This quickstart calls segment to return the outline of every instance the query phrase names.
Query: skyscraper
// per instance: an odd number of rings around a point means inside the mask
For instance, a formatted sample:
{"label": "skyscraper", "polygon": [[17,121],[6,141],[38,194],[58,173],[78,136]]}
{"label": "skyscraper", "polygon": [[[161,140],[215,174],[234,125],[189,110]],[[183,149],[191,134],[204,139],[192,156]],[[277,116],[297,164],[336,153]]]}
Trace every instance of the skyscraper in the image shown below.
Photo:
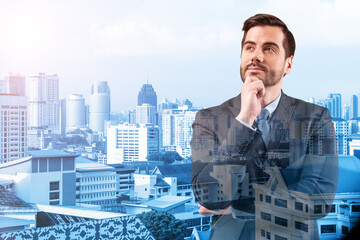
{"label": "skyscraper", "polygon": [[114,126],[109,126],[107,129],[107,163],[110,164],[137,161],[146,161],[146,157],[150,154],[155,153],[159,151],[159,132],[158,128],[151,125],[137,124],[121,124]]}
{"label": "skyscraper", "polygon": [[155,124],[155,107],[149,104],[144,104],[140,106],[137,106],[136,109],[136,123],[143,124]]}
{"label": "skyscraper", "polygon": [[330,93],[328,98],[331,102],[329,106],[330,114],[333,118],[341,118],[342,116],[342,111],[341,98],[341,94],[337,93]]}
{"label": "skyscraper", "polygon": [[28,80],[28,84],[27,91],[29,107],[29,127],[33,128],[50,129],[48,130],[58,131],[59,125],[59,80],[57,75],[47,75],[44,73],[40,73],[35,75],[31,75]]}
{"label": "skyscraper", "polygon": [[98,81],[93,83],[91,88],[90,105],[89,110],[90,114],[89,119],[89,126],[93,131],[100,132],[104,132],[104,122],[109,120],[110,118],[110,90],[107,82],[105,81]]}
{"label": "skyscraper", "polygon": [[147,103],[155,107],[155,112],[157,109],[157,97],[156,93],[153,88],[152,85],[147,83],[143,85],[138,95],[138,104],[136,105],[140,106],[144,104],[145,103]]}
{"label": "skyscraper", "polygon": [[358,96],[356,95],[352,95],[351,102],[351,118],[355,118],[359,116],[358,113],[359,104],[358,101]]}
{"label": "skyscraper", "polygon": [[14,94],[20,96],[25,96],[25,86],[26,88],[25,80],[25,76],[23,76],[18,74],[14,75],[12,74],[8,74],[10,75],[6,77],[7,87],[7,93],[12,94]]}
{"label": "skyscraper", "polygon": [[27,150],[27,98],[23,96],[19,96],[8,94],[0,94],[0,120],[1,118],[0,127],[0,163],[2,163],[21,158],[26,156]]}
{"label": "skyscraper", "polygon": [[85,110],[85,100],[82,95],[78,94],[71,94],[66,100],[66,129],[78,128],[86,126],[85,125],[85,119],[86,115]]}

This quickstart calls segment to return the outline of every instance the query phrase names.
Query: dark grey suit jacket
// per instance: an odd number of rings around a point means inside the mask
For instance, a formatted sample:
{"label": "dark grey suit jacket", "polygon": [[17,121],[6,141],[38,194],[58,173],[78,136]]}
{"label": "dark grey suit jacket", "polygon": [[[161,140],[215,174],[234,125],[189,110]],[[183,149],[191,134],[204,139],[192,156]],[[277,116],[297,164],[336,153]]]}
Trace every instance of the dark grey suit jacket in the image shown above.
{"label": "dark grey suit jacket", "polygon": [[[218,106],[199,111],[193,124],[193,136],[191,141],[192,153],[192,169],[191,178],[193,191],[197,202],[207,208],[213,210],[224,209],[230,205],[234,208],[250,214],[254,214],[254,191],[251,191],[251,183],[264,184],[270,177],[264,170],[269,167],[277,167],[281,169],[288,189],[309,194],[316,194],[335,193],[337,186],[338,166],[335,130],[328,109],[293,98],[282,93],[280,101],[269,122],[271,127],[269,144],[266,148],[259,131],[255,131],[241,124],[235,117],[240,113],[241,99],[240,95],[225,102]],[[332,199],[323,199],[325,205],[332,205]],[[248,189],[244,189],[243,183],[244,179],[249,183]],[[322,156],[323,161],[312,161],[318,156]],[[214,226],[218,217],[215,215]],[[246,177],[242,172],[245,168]]]}

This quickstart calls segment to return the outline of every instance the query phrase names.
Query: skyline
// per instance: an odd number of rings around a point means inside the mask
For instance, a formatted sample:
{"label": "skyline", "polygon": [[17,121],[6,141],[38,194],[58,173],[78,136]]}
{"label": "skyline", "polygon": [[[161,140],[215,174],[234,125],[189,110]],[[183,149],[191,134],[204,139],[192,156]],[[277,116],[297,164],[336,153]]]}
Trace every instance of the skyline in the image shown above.
{"label": "skyline", "polygon": [[[197,106],[207,107],[219,104],[239,93],[242,84],[239,76],[241,29],[244,20],[258,12],[264,12],[276,15],[284,21],[295,36],[297,44],[292,72],[284,78],[283,90],[287,94],[304,100],[315,96],[316,100],[326,98],[329,92],[342,93],[344,103],[349,103],[351,95],[360,92],[360,88],[356,90],[357,80],[351,70],[356,69],[356,56],[360,51],[360,45],[357,40],[360,36],[360,31],[352,27],[360,23],[359,3],[355,1],[307,1],[299,6],[293,1],[263,1],[257,0],[250,6],[244,2],[226,1],[221,4],[214,2],[194,2],[173,1],[169,2],[151,1],[122,2],[110,1],[108,5],[98,2],[60,2],[50,5],[45,1],[0,3],[0,20],[5,23],[0,28],[0,50],[2,54],[0,61],[0,78],[11,72],[26,75],[39,72],[50,74],[59,74],[60,98],[66,98],[71,94],[83,94],[89,104],[91,84],[96,81],[107,81],[112,91],[112,112],[136,106],[136,97],[140,88],[147,80],[147,73],[160,101],[166,97],[170,100],[188,98]],[[313,17],[301,19],[299,15]]]}

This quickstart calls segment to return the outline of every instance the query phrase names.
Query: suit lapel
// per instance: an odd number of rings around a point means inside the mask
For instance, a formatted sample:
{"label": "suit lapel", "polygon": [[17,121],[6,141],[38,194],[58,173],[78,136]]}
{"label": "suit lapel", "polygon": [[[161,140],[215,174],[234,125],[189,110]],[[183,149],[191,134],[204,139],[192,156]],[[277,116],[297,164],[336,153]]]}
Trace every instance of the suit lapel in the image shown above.
{"label": "suit lapel", "polygon": [[281,142],[282,141],[286,138],[290,123],[295,107],[296,106],[293,100],[293,98],[289,97],[285,94],[282,91],[278,107],[277,107],[272,116],[270,121],[271,127],[271,139],[269,145],[269,149],[278,149]]}

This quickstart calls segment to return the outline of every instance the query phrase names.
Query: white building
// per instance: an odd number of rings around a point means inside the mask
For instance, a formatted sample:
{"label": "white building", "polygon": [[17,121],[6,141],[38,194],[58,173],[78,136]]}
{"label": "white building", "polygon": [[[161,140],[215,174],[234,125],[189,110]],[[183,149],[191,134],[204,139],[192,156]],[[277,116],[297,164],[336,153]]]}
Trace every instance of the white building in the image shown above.
{"label": "white building", "polygon": [[171,165],[160,165],[155,167],[151,174],[134,174],[134,192],[132,197],[135,199],[156,199],[160,197],[167,196],[191,197],[191,203],[195,203],[193,192],[191,186],[191,164],[173,164]]}
{"label": "white building", "polygon": [[91,91],[89,111],[89,128],[97,132],[104,132],[104,123],[110,119],[110,90],[108,85],[106,81],[98,81],[93,83],[91,87]]}
{"label": "white building", "polygon": [[23,96],[19,96],[6,94],[0,94],[0,145],[0,163],[22,158],[26,156],[27,148],[27,118],[28,114],[27,103],[27,98]]}
{"label": "white building", "polygon": [[151,125],[135,124],[121,124],[114,126],[108,126],[107,131],[107,163],[110,164],[127,162],[138,161],[146,161],[147,155],[158,152],[159,150],[159,132],[158,128]]}
{"label": "white building", "polygon": [[191,150],[190,143],[192,135],[192,125],[194,121],[197,110],[189,110],[185,109],[167,109],[163,111],[161,119],[162,119],[162,147],[176,146],[178,152],[181,156],[185,158],[191,156]]}
{"label": "white building", "polygon": [[336,136],[337,138],[337,142],[338,154],[343,155],[348,155],[348,147],[349,127],[349,122],[344,120],[345,119],[334,118],[333,121],[335,129]]}
{"label": "white building", "polygon": [[120,164],[108,164],[115,169],[117,178],[117,192],[116,194],[118,198],[124,198],[125,196],[130,197],[130,192],[131,188],[133,185],[132,181],[133,181],[132,175],[135,171],[135,168],[126,165]]}
{"label": "white building", "polygon": [[59,79],[57,75],[48,75],[44,73],[40,73],[38,74],[30,76],[27,82],[27,93],[29,105],[29,128],[42,128],[51,130],[58,131],[59,127]]}
{"label": "white building", "polygon": [[13,180],[14,184],[13,190],[16,195],[27,202],[49,205],[75,205],[75,182],[76,178],[75,167],[75,155],[55,150],[43,150],[41,151],[29,151],[30,156],[9,162],[0,165],[0,178],[2,179]]}
{"label": "white building", "polygon": [[147,103],[145,103],[141,105],[136,107],[136,123],[141,124],[155,124],[155,107]]}
{"label": "white building", "polygon": [[114,168],[106,165],[95,162],[86,158],[78,157],[76,160],[76,205],[83,204],[100,205],[104,208],[108,208],[112,207],[116,204],[116,200],[117,182],[116,173]]}
{"label": "white building", "polygon": [[71,94],[66,100],[66,129],[71,129],[84,127],[86,124],[85,119],[86,115],[85,108],[85,100],[81,94]]}

